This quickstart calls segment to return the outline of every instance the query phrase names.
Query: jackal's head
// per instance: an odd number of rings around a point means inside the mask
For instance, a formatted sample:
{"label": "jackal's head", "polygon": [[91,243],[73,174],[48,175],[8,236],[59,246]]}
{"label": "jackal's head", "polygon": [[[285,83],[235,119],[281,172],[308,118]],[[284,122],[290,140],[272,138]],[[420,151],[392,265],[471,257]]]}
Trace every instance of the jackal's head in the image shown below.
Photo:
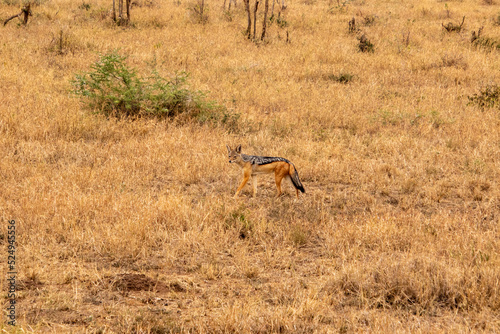
{"label": "jackal's head", "polygon": [[229,159],[229,163],[236,163],[240,161],[241,159],[241,145],[239,145],[234,149],[233,150],[230,146],[226,145],[228,152]]}

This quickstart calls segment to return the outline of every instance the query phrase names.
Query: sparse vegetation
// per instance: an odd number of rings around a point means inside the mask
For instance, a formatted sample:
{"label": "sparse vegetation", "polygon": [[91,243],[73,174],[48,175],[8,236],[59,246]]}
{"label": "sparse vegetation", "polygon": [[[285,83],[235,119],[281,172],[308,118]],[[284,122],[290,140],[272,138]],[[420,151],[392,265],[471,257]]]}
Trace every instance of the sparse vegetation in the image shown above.
{"label": "sparse vegetation", "polygon": [[77,7],[80,9],[88,11],[91,9],[91,4],[89,3],[84,2],[86,1],[82,1],[82,3]]}
{"label": "sparse vegetation", "polygon": [[279,15],[273,15],[269,18],[271,24],[272,23],[276,23],[278,27],[282,28],[286,28],[288,26],[288,22],[282,17]]}
{"label": "sparse vegetation", "polygon": [[495,84],[491,84],[493,85],[488,85],[480,89],[479,93],[476,93],[470,96],[468,96],[469,104],[478,105],[481,109],[497,107],[500,109],[500,86]]}
{"label": "sparse vegetation", "polygon": [[[7,333],[496,333],[500,327],[500,248],[499,91],[498,50],[478,45],[483,37],[498,40],[498,27],[492,21],[498,13],[498,0],[487,6],[482,0],[446,1],[302,1],[270,3],[264,42],[259,41],[265,3],[261,1],[257,15],[257,42],[244,39],[247,15],[243,1],[231,4],[231,20],[222,11],[223,1],[205,0],[210,16],[204,25],[193,22],[192,1],[131,0],[133,25],[119,26],[113,21],[110,0],[52,0],[32,2],[33,15],[25,26],[17,17],[2,27],[0,49],[0,244],[6,249],[9,220],[16,220],[17,327],[0,326]],[[226,145],[242,144],[248,154],[283,156],[294,162],[307,192],[297,200],[292,185],[284,183],[284,196],[276,200],[275,180],[261,176],[256,199],[249,184],[237,200],[232,198],[241,179],[240,170],[228,163]],[[1,22],[21,11],[24,1],[0,0]],[[365,33],[376,52],[361,52],[356,37]],[[460,32],[448,33],[440,23],[459,24],[468,15]],[[171,95],[181,97],[188,109],[172,108]],[[373,25],[365,26],[363,19],[370,12],[377,15]],[[348,21],[355,16],[357,25],[349,34]],[[202,108],[192,106],[199,97]],[[285,43],[288,30],[293,42]]]}
{"label": "sparse vegetation", "polygon": [[483,28],[485,27],[480,27],[477,32],[473,30],[471,37],[471,44],[479,48],[490,51],[495,50],[499,50],[500,52],[500,42],[492,38],[488,37],[482,36]]}

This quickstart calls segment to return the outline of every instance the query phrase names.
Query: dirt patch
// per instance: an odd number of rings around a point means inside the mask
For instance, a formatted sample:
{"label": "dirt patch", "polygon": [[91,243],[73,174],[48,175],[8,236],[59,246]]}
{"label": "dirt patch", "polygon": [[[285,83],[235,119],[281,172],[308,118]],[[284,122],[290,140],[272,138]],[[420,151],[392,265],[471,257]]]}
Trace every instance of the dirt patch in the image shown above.
{"label": "dirt patch", "polygon": [[127,273],[118,275],[111,279],[112,286],[119,290],[124,291],[144,291],[167,292],[175,289],[175,287],[172,287],[158,280],[153,279],[143,274],[131,274]]}
{"label": "dirt patch", "polygon": [[25,278],[27,279],[22,279],[18,281],[16,286],[16,290],[20,291],[21,290],[35,290],[42,287],[44,285],[41,281],[36,278]]}
{"label": "dirt patch", "polygon": [[58,310],[44,309],[33,309],[27,312],[26,318],[29,323],[35,324],[41,321],[51,323],[55,323],[71,325],[83,325],[90,321],[91,317],[69,309]]}

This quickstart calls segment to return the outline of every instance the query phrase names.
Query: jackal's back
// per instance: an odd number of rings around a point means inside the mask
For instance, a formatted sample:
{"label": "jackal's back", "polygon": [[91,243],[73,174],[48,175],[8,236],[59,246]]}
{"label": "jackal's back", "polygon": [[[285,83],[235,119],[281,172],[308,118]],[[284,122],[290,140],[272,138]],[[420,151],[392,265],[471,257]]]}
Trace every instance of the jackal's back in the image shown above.
{"label": "jackal's back", "polygon": [[244,162],[249,162],[254,165],[262,165],[269,164],[275,162],[282,161],[291,164],[291,162],[285,158],[277,157],[256,156],[250,155],[241,154],[241,157]]}

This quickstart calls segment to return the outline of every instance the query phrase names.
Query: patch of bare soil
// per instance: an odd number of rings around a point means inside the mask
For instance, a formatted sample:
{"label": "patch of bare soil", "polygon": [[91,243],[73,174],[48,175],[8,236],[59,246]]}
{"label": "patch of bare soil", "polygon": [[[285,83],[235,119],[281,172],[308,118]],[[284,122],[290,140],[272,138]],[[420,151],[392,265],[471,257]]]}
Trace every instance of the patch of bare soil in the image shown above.
{"label": "patch of bare soil", "polygon": [[85,325],[89,321],[89,317],[76,311],[68,309],[57,310],[45,309],[35,309],[28,311],[26,317],[30,323],[37,323],[42,320],[47,323],[52,324],[81,325]]}
{"label": "patch of bare soil", "polygon": [[23,290],[35,290],[41,287],[45,284],[36,278],[25,278],[27,279],[22,279],[18,281],[16,286],[16,290],[20,291]]}
{"label": "patch of bare soil", "polygon": [[[152,291],[162,293],[177,289],[175,288],[177,287],[168,285],[158,280],[150,278],[144,274],[138,274],[127,273],[123,274],[120,274],[114,277],[110,278],[110,282],[113,287],[119,290],[124,291]],[[180,286],[177,288],[182,289],[182,287]]]}

